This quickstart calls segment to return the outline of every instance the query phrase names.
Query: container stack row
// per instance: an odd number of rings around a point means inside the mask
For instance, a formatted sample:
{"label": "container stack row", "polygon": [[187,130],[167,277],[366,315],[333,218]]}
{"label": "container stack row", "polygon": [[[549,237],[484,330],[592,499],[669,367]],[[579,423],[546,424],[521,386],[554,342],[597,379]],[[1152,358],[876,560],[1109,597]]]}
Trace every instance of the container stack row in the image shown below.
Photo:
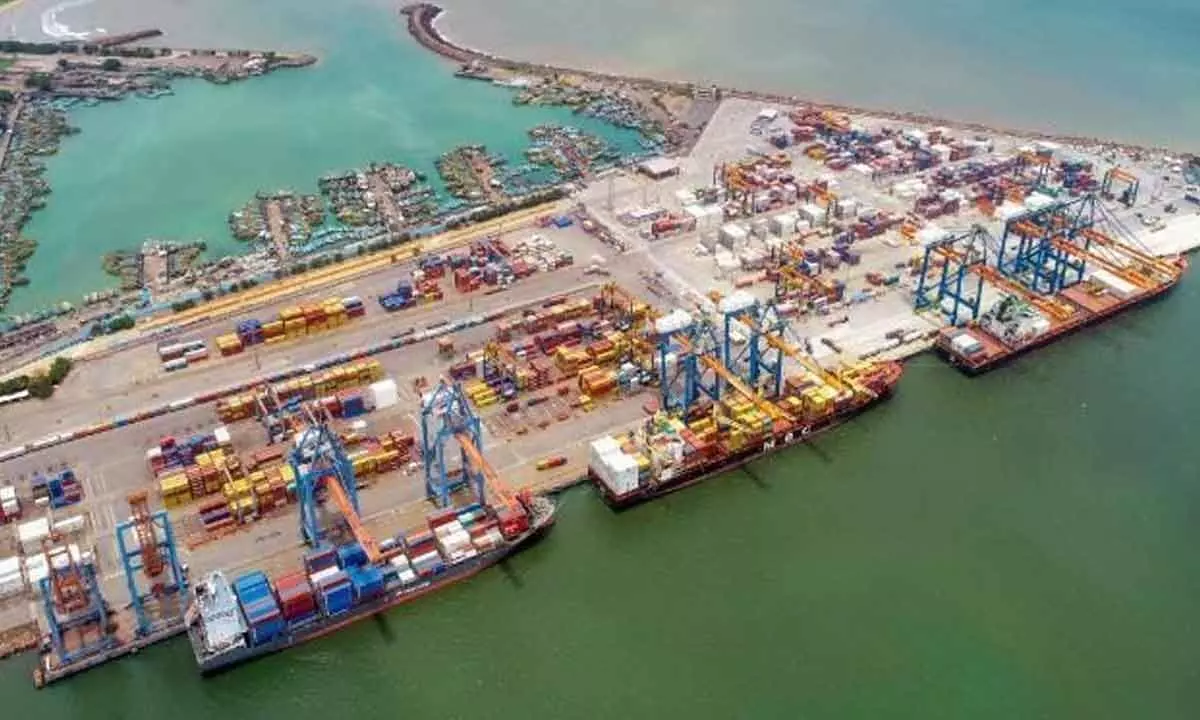
{"label": "container stack row", "polygon": [[259,570],[240,576],[234,583],[234,591],[248,629],[248,639],[252,645],[259,645],[269,642],[284,633],[285,621],[266,575]]}
{"label": "container stack row", "polygon": [[529,521],[523,510],[502,508],[499,512],[478,504],[466,507],[439,511],[428,516],[425,528],[385,539],[379,544],[388,559],[373,565],[362,547],[356,542],[311,551],[304,556],[303,569],[280,576],[272,584],[264,573],[256,571],[240,576],[234,583],[234,591],[248,626],[247,641],[252,645],[260,644],[324,618],[337,617],[390,591],[414,587],[456,565],[501,548],[505,542],[528,530]]}
{"label": "container stack row", "polygon": [[247,347],[263,344],[268,345],[341,327],[351,320],[365,315],[365,307],[360,297],[353,296],[342,298],[329,298],[318,303],[287,307],[280,311],[279,315],[265,322],[254,318],[240,321],[235,325],[235,332],[217,337],[217,346],[222,355],[233,355],[241,352]]}
{"label": "container stack row", "polygon": [[417,270],[413,274],[413,280],[400,280],[394,291],[381,295],[379,301],[382,308],[389,313],[409,308],[417,305],[428,304],[442,300],[444,295],[439,282],[440,274],[432,276]]}
{"label": "container stack row", "polygon": [[31,482],[31,490],[35,505],[47,505],[51,508],[58,509],[80,502],[83,497],[83,488],[74,471],[68,468],[50,476],[35,474]]}
{"label": "container stack row", "polygon": [[[380,381],[383,377],[383,368],[377,360],[362,360],[341,365],[274,384],[272,389],[281,402],[285,403],[294,398],[312,400],[334,394],[339,391]],[[250,391],[231,396],[218,401],[216,411],[222,422],[232,422],[258,416],[260,400],[269,412],[277,410],[269,396],[256,391]]]}
{"label": "container stack row", "polygon": [[232,454],[232,440],[225,426],[219,426],[209,433],[199,434],[183,440],[168,435],[160,439],[159,444],[146,452],[148,466],[158,485],[160,494],[166,506],[171,507],[182,505],[192,500],[218,491],[223,481],[222,473],[226,457]]}

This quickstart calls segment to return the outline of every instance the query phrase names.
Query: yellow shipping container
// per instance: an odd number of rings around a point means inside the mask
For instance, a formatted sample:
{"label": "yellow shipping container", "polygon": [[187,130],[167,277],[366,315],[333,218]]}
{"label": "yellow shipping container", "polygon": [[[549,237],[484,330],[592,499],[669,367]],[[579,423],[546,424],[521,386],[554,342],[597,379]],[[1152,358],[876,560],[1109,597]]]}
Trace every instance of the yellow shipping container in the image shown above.
{"label": "yellow shipping container", "polygon": [[253,496],[247,496],[236,501],[237,513],[239,516],[244,517],[251,515],[256,511],[257,505]]}
{"label": "yellow shipping container", "polygon": [[189,481],[184,473],[176,473],[160,478],[159,483],[159,490],[164,499],[170,496],[190,493]]}
{"label": "yellow shipping container", "polygon": [[280,318],[286,321],[303,315],[300,307],[290,306],[282,309],[279,314]]}

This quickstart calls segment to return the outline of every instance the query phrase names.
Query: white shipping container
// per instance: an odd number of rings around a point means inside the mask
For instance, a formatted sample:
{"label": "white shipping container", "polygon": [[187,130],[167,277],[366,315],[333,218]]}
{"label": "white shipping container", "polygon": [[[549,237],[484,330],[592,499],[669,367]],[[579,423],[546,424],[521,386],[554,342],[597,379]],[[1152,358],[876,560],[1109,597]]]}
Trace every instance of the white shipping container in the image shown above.
{"label": "white shipping container", "polygon": [[24,581],[21,575],[17,574],[18,575],[0,576],[0,599],[5,599],[16,595],[22,592],[25,588]]}
{"label": "white shipping container", "polygon": [[48,576],[48,568],[45,555],[39,552],[39,553],[25,557],[25,571],[26,577],[30,585],[35,587],[40,581]]}
{"label": "white shipping container", "polygon": [[18,539],[21,545],[27,549],[40,548],[41,541],[50,534],[50,529],[49,520],[43,517],[20,524],[17,529]]}
{"label": "white shipping container", "polygon": [[1110,292],[1118,297],[1125,298],[1130,296],[1137,292],[1137,287],[1110,272],[1102,269],[1096,269],[1091,272],[1090,278],[1101,284]]}
{"label": "white shipping container", "polygon": [[622,454],[606,457],[605,461],[608,478],[603,478],[607,486],[616,494],[624,494],[636,489],[638,485],[638,469],[636,461],[629,455]]}
{"label": "white shipping container", "polygon": [[370,384],[368,394],[373,401],[375,410],[390,407],[398,403],[398,392],[395,380],[390,378]]}
{"label": "white shipping container", "polygon": [[55,521],[53,526],[55,532],[65,534],[72,534],[82,531],[84,527],[85,518],[82,514]]}
{"label": "white shipping container", "polygon": [[309,577],[310,583],[314,589],[318,588],[323,582],[337,575],[341,570],[335,565],[312,574]]}

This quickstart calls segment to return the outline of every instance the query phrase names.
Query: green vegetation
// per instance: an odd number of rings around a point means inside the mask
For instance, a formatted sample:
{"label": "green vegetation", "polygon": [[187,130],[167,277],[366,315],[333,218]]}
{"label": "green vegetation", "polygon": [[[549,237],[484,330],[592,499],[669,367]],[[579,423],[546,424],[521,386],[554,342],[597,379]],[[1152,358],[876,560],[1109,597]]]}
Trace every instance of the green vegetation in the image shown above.
{"label": "green vegetation", "polygon": [[52,362],[48,372],[38,372],[31,375],[21,375],[10,378],[0,383],[0,395],[6,395],[28,390],[31,396],[40,399],[46,399],[52,396],[56,386],[62,383],[71,371],[73,364],[69,358],[59,357]]}
{"label": "green vegetation", "polygon": [[104,60],[101,65],[101,70],[112,72],[118,71],[122,69],[122,63],[116,58],[111,58],[111,57]]}
{"label": "green vegetation", "polygon": [[28,389],[29,385],[29,377],[26,375],[20,375],[0,382],[0,395],[8,395]]}
{"label": "green vegetation", "polygon": [[57,386],[66,378],[73,366],[72,361],[65,357],[57,357],[52,363],[47,375],[51,383]]}

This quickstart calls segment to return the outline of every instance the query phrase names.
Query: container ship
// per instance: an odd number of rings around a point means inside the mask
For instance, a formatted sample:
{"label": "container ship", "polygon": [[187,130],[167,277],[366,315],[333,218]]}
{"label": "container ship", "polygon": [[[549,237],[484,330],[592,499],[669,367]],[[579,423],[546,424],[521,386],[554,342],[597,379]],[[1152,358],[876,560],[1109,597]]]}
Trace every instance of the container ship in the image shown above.
{"label": "container ship", "polygon": [[545,496],[523,496],[519,507],[497,509],[479,504],[429,515],[425,529],[379,542],[384,558],[377,564],[370,563],[366,552],[358,542],[314,551],[304,557],[304,569],[271,580],[261,571],[250,572],[230,581],[221,571],[213,572],[196,585],[187,614],[188,634],[201,674],[209,675],[267,654],[277,652],[335,631],[350,624],[472,576],[536,541],[555,521],[555,504]]}
{"label": "container ship", "polygon": [[726,398],[719,403],[700,406],[683,418],[659,411],[636,430],[621,436],[604,436],[590,443],[588,475],[608,505],[620,510],[684,488],[788,446],[803,443],[840,424],[889,397],[904,372],[899,362],[859,362],[821,379],[814,372],[788,377],[782,398],[775,404],[795,422],[775,422],[747,399]]}
{"label": "container ship", "polygon": [[1074,332],[1161,297],[1176,286],[1188,266],[1186,257],[1157,261],[1151,266],[1118,274],[1107,270],[1097,269],[1081,282],[1064,289],[1052,297],[1004,295],[975,321],[964,327],[944,328],[937,337],[935,350],[967,375],[978,375],[995,368],[1033,349],[1044,346]]}

